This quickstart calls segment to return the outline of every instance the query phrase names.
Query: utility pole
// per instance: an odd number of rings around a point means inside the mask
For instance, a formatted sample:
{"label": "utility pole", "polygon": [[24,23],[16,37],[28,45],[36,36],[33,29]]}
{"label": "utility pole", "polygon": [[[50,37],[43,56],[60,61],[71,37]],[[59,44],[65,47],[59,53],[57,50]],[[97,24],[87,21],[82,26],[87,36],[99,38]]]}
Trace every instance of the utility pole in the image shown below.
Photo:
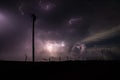
{"label": "utility pole", "polygon": [[27,54],[25,54],[25,62],[27,62]]}
{"label": "utility pole", "polygon": [[34,64],[35,61],[35,43],[34,38],[35,40],[35,27],[36,15],[34,14],[30,15],[32,16],[32,22],[33,20],[32,25],[32,60]]}

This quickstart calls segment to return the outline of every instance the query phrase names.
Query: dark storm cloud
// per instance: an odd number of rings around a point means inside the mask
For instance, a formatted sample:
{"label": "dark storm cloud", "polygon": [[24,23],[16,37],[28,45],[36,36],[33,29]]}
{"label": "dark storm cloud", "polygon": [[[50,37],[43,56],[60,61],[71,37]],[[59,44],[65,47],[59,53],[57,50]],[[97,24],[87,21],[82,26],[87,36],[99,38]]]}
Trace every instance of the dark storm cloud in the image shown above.
{"label": "dark storm cloud", "polygon": [[[97,1],[99,2],[95,1],[77,1],[79,0],[74,1],[70,0],[65,0],[67,1],[61,1],[59,5],[56,5],[56,8],[59,8],[55,10],[57,11],[51,12],[53,14],[44,14],[43,18],[42,16],[41,18],[45,25],[42,26],[42,27],[38,25],[39,28],[41,29],[43,26],[43,29],[53,30],[58,32],[61,31],[61,33],[62,33],[67,36],[75,35],[77,37],[81,36],[81,37],[85,35],[85,36],[90,33],[94,33],[98,30],[99,31],[110,28],[109,24],[110,25],[117,25],[119,22],[119,4],[115,1]],[[72,25],[72,27],[68,27],[68,25],[66,25],[69,21],[69,20],[65,22],[67,23],[62,25],[63,22],[68,19],[72,17],[70,16],[79,16],[77,17],[81,16],[83,17],[83,21],[79,22],[82,24]],[[69,30],[75,30],[75,33],[71,34],[69,34]],[[61,4],[63,6],[58,6]],[[40,21],[39,23],[41,23]],[[46,24],[47,22],[47,26]]]}
{"label": "dark storm cloud", "polygon": [[[23,49],[26,45],[27,46],[31,47],[31,37],[30,37],[32,33],[31,30],[32,24],[32,20],[30,16],[32,13],[36,14],[37,18],[35,26],[35,31],[36,37],[34,38],[38,41],[41,40],[50,39],[70,41],[75,41],[85,40],[83,39],[90,36],[88,35],[93,35],[97,33],[98,32],[106,31],[114,27],[115,26],[119,25],[120,19],[120,6],[118,1],[117,3],[117,0],[104,1],[100,0],[95,1],[83,0],[1,0],[0,3],[0,7],[1,11],[4,10],[8,11],[7,12],[7,14],[11,14],[15,16],[10,19],[13,20],[13,18],[15,22],[14,23],[16,28],[12,31],[10,33],[12,34],[9,36],[5,36],[7,37],[6,41],[10,43],[11,43],[9,48],[8,45],[8,43],[4,42],[3,46],[5,46],[6,45],[11,51],[9,54],[15,53],[17,53],[18,50],[18,52],[19,55],[23,56],[25,52],[26,51],[24,50],[29,51],[25,53],[30,53],[31,49],[30,51],[31,48]],[[13,47],[13,42],[15,46],[16,46],[20,48],[16,49],[16,47]],[[25,41],[30,43],[28,43],[24,44]],[[6,55],[9,53],[6,53],[4,52],[5,56]],[[6,50],[6,47],[5,48],[2,50]],[[71,23],[70,20],[73,20]],[[3,43],[2,40],[1,43]],[[7,40],[10,39],[12,40]]]}

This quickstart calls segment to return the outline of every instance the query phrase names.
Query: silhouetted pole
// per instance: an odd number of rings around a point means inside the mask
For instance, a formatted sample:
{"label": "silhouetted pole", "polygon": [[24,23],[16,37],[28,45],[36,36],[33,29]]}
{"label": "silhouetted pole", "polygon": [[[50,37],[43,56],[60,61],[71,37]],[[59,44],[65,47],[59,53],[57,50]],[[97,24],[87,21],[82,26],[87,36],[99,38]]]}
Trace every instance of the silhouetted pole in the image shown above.
{"label": "silhouetted pole", "polygon": [[59,57],[59,61],[61,61],[61,57]]}
{"label": "silhouetted pole", "polygon": [[27,60],[27,55],[25,53],[25,63]]}
{"label": "silhouetted pole", "polygon": [[34,38],[35,34],[34,36],[35,30],[34,26],[35,27],[36,15],[34,14],[32,14],[33,25],[32,26],[32,60],[34,64],[35,60],[35,43],[34,39],[36,38]]}

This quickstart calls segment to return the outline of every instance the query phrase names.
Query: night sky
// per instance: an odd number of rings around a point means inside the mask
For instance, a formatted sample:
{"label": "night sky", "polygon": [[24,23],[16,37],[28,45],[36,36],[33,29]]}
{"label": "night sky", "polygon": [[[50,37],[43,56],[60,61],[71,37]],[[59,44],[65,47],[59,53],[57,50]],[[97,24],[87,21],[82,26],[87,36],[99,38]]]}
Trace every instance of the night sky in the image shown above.
{"label": "night sky", "polygon": [[[60,46],[65,46],[65,48],[60,50],[62,51],[63,49],[64,54],[60,54],[63,56],[68,55],[70,54],[65,54],[69,45],[78,42],[86,43],[90,43],[107,39],[112,39],[111,43],[115,44],[114,43],[114,39],[117,34],[117,39],[119,39],[120,40],[119,34],[120,30],[120,3],[116,0],[91,0],[93,1],[85,0],[0,0],[0,60],[14,60],[21,61],[25,60],[25,56],[27,56],[29,61],[30,59],[31,61],[32,51],[32,19],[31,14],[33,14],[34,13],[37,17],[35,24],[35,47],[36,59],[44,58],[53,56],[54,55],[43,51],[45,44],[48,41],[58,42],[62,42],[66,43]],[[108,41],[104,42],[107,43]]]}

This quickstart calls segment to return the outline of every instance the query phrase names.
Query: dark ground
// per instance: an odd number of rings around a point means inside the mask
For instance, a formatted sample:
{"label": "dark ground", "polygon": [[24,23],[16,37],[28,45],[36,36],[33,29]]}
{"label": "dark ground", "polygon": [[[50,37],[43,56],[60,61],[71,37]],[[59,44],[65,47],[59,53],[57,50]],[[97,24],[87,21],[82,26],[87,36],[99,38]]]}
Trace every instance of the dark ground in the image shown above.
{"label": "dark ground", "polygon": [[8,69],[11,70],[13,69],[18,70],[22,69],[23,70],[38,70],[36,69],[43,71],[41,70],[45,71],[50,72],[50,73],[56,71],[54,72],[59,72],[60,70],[60,72],[64,71],[62,72],[67,71],[72,71],[76,72],[83,71],[87,72],[85,71],[90,72],[88,71],[93,72],[91,71],[95,72],[93,71],[97,72],[102,70],[101,69],[105,71],[109,71],[112,67],[117,67],[115,68],[119,67],[120,61],[73,61],[57,62],[34,62],[36,63],[28,62],[19,62],[15,61],[17,62],[13,61],[0,61],[0,67],[1,67],[0,69],[2,69],[2,68],[6,70]]}
{"label": "dark ground", "polygon": [[87,78],[92,79],[105,79],[103,78],[108,77],[107,79],[111,77],[115,74],[117,73],[118,75],[119,71],[120,65],[119,67],[120,62],[118,61],[74,61],[58,62],[34,62],[36,63],[28,62],[16,62],[4,61],[0,61],[0,73],[5,74],[6,77],[6,75],[10,75],[12,74],[11,78],[12,77],[17,74],[18,78],[26,79],[21,76],[24,76],[28,78],[32,78],[31,77],[35,79],[36,77],[37,79],[38,80],[45,80],[43,79],[52,80],[74,80],[89,79]]}

